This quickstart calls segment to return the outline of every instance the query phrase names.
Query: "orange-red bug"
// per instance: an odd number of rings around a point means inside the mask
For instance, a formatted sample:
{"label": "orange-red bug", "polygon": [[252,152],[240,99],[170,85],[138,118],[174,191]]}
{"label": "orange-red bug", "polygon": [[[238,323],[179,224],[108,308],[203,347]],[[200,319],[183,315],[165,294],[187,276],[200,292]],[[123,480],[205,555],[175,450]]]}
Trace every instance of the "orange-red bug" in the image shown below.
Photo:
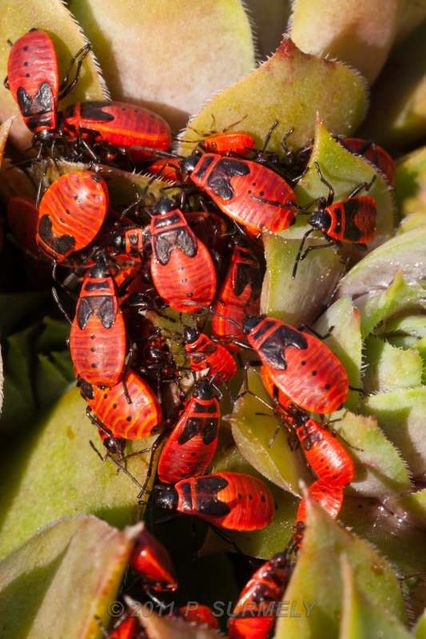
{"label": "orange-red bug", "polygon": [[145,529],[138,536],[137,540],[129,561],[130,565],[140,574],[142,581],[144,587],[155,592],[168,591],[175,591],[177,588],[177,583],[172,563],[168,551],[154,536]]}
{"label": "orange-red bug", "polygon": [[[377,210],[375,200],[369,195],[357,195],[363,190],[369,190],[376,177],[369,183],[361,183],[346,198],[336,202],[334,200],[334,190],[330,183],[324,178],[318,163],[314,163],[321,180],[329,190],[328,196],[320,198],[316,210],[309,215],[308,223],[312,228],[305,233],[295,260],[292,277],[296,275],[298,263],[304,259],[311,251],[333,245],[350,244],[364,245],[375,238]],[[321,231],[327,240],[328,244],[314,245],[304,250],[306,239],[315,230]]]}
{"label": "orange-red bug", "polygon": [[266,366],[273,383],[298,406],[304,410],[322,414],[330,413],[340,408],[347,398],[349,390],[349,380],[344,366],[324,342],[316,337],[271,317],[259,316],[246,318],[244,326],[249,344],[260,358],[262,364]]}
{"label": "orange-red bug", "polygon": [[[323,509],[334,519],[337,518],[343,503],[343,487],[340,485],[333,485],[326,481],[319,479],[308,487],[308,493],[310,498],[318,502]],[[301,499],[296,515],[296,522],[304,523],[306,518],[306,498]]]}
{"label": "orange-red bug", "polygon": [[237,371],[237,365],[231,353],[222,345],[212,340],[205,334],[192,327],[185,327],[183,334],[183,339],[186,352],[190,359],[190,363],[191,369],[195,372],[199,372],[208,373],[210,378],[214,377],[214,380],[219,383],[227,383],[234,377]]}
{"label": "orange-red bug", "polygon": [[248,233],[257,236],[263,231],[270,231],[275,232],[286,229],[294,222],[297,212],[295,196],[294,191],[280,175],[260,164],[249,160],[226,157],[212,153],[199,154],[195,153],[182,161],[182,170],[196,186],[203,190],[226,215],[243,226]]}
{"label": "orange-red bug", "polygon": [[15,41],[10,50],[8,61],[8,75],[7,82],[13,97],[19,106],[24,122],[29,129],[35,133],[54,130],[57,123],[57,105],[59,90],[59,74],[57,57],[54,45],[49,35],[43,31],[33,29]]}
{"label": "orange-red bug", "polygon": [[280,603],[293,571],[294,563],[288,552],[284,551],[276,554],[256,571],[241,592],[228,624],[228,639],[268,639],[275,623]]}
{"label": "orange-red bug", "polygon": [[115,234],[113,238],[113,247],[120,252],[125,253],[128,257],[141,258],[144,251],[146,231],[143,227],[134,227],[124,228],[123,230]]}
{"label": "orange-red bug", "polygon": [[274,515],[274,501],[271,493],[262,480],[246,474],[230,472],[220,472],[213,474],[181,480],[173,486],[169,485],[157,485],[154,489],[154,498],[157,505],[169,510],[175,510],[182,513],[196,516],[219,527],[241,531],[258,530],[266,527],[271,522]]}
{"label": "orange-red bug", "polygon": [[93,385],[109,387],[116,385],[121,379],[123,374],[126,354],[126,332],[122,312],[119,307],[115,283],[102,261],[98,261],[84,278],[70,334],[70,350],[76,376]]}
{"label": "orange-red bug", "polygon": [[39,207],[39,211],[37,231],[37,242],[39,249],[52,259],[58,262],[62,262],[72,253],[88,246],[98,233],[105,219],[108,208],[109,196],[106,184],[102,178],[90,171],[78,171],[63,175],[53,182],[42,197]]}
{"label": "orange-red bug", "polygon": [[158,464],[158,477],[162,483],[175,483],[183,479],[204,474],[213,459],[218,443],[218,433],[220,422],[220,407],[211,384],[208,380],[201,380],[196,384],[192,395],[187,401],[183,411],[165,444],[162,448]]}
{"label": "orange-red bug", "polygon": [[22,248],[30,252],[33,256],[37,256],[38,250],[36,241],[36,237],[38,218],[38,211],[33,200],[24,196],[13,196],[8,200],[7,213],[7,219],[10,230],[14,238]]}
{"label": "orange-red bug", "polygon": [[228,154],[243,155],[250,154],[255,148],[255,142],[253,136],[249,133],[234,131],[236,132],[227,131],[229,132],[215,133],[207,136],[199,143],[199,147],[205,152],[218,154],[223,156]]}
{"label": "orange-red bug", "polygon": [[205,245],[195,236],[188,224],[182,212],[169,200],[160,200],[151,222],[151,240],[152,246],[151,273],[154,285],[159,295],[175,310],[189,313],[196,312],[211,304],[215,294],[217,281],[215,268],[209,252]]}
{"label": "orange-red bug", "polygon": [[239,349],[233,342],[236,340],[245,342],[245,336],[243,330],[243,324],[247,315],[256,315],[259,311],[261,283],[261,276],[259,263],[248,248],[236,244],[233,250],[230,265],[218,294],[213,304],[212,333],[217,336],[226,340],[229,350]]}
{"label": "orange-red bug", "polygon": [[124,438],[128,440],[141,439],[149,436],[154,429],[158,427],[162,419],[161,408],[155,394],[144,379],[130,370],[121,381],[109,388],[100,389],[93,385],[82,382],[80,385],[82,394],[93,413],[99,421],[111,434],[116,439]]}
{"label": "orange-red bug", "polygon": [[363,156],[378,168],[383,174],[391,186],[394,186],[395,176],[395,162],[385,149],[379,145],[373,142],[359,138],[338,137],[338,140],[343,146],[353,153]]}
{"label": "orange-red bug", "polygon": [[127,103],[114,101],[93,101],[89,102],[78,103],[66,108],[63,115],[63,124],[65,132],[72,137],[81,138],[95,144],[102,144],[127,151],[134,162],[149,157],[149,151],[136,147],[148,147],[154,150],[168,150],[171,145],[171,131],[167,122],[159,115],[143,107]]}
{"label": "orange-red bug", "polygon": [[321,426],[314,420],[307,415],[300,412],[294,423],[295,431],[299,440],[306,459],[310,467],[320,480],[330,484],[342,486],[350,484],[354,477],[355,470],[353,460],[342,444],[338,440],[327,428]]}
{"label": "orange-red bug", "polygon": [[266,366],[261,366],[261,373],[262,381],[267,391],[277,404],[278,409],[290,431],[295,432],[309,466],[319,479],[332,484],[343,486],[351,483],[355,473],[354,461],[345,448],[336,437],[328,428],[321,425],[313,419],[305,412],[292,403],[290,398],[277,388],[274,384]]}
{"label": "orange-red bug", "polygon": [[189,622],[205,626],[211,629],[219,629],[219,624],[217,619],[210,607],[199,603],[192,602],[181,607],[177,611],[177,615]]}

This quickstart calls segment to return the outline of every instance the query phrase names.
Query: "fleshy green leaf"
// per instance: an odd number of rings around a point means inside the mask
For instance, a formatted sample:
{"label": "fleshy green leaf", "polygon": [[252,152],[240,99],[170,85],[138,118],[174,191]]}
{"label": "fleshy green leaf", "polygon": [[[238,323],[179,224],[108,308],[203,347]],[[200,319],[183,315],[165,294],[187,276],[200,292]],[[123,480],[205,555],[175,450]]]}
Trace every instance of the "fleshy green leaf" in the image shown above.
{"label": "fleshy green leaf", "polygon": [[426,204],[425,200],[426,184],[426,147],[421,147],[399,160],[396,166],[395,187],[395,195],[399,211],[403,217],[399,231],[404,232],[426,224]]}
{"label": "fleshy green leaf", "polygon": [[[350,386],[359,389],[361,384],[362,347],[360,313],[353,305],[349,299],[344,298],[337,301],[328,308],[315,325],[315,330],[321,335],[325,336],[329,333],[325,341],[332,351],[336,354],[343,364],[348,374]],[[356,390],[350,393],[346,406],[352,408],[356,407],[359,402],[359,394]]]}
{"label": "fleshy green leaf", "polygon": [[[300,617],[283,616],[279,617],[275,633],[275,639],[290,639],[304,637],[304,639],[333,639],[338,637],[343,587],[340,572],[340,558],[344,553],[354,572],[356,585],[360,592],[370,601],[371,605],[379,607],[385,612],[389,611],[398,619],[404,620],[405,616],[404,606],[396,577],[387,561],[379,555],[364,541],[341,527],[314,503],[310,502],[307,509],[307,526],[295,570],[284,596],[284,601],[298,602]],[[306,608],[307,604],[311,608],[308,615]]]}
{"label": "fleshy green leaf", "polygon": [[395,237],[378,247],[352,268],[349,272],[341,281],[339,287],[339,295],[357,298],[378,291],[384,291],[394,279],[399,270],[408,284],[414,284],[426,278],[426,263],[424,259],[424,249],[426,242],[426,229],[420,228]]}
{"label": "fleshy green leaf", "polygon": [[401,520],[408,521],[415,525],[426,529],[426,489],[422,489],[408,494],[404,494],[395,498],[390,498],[388,504],[387,504],[392,512],[399,516]]}
{"label": "fleshy green leaf", "polygon": [[[61,78],[65,75],[72,56],[82,47],[86,44],[86,40],[79,27],[61,0],[51,0],[47,3],[43,0],[16,0],[3,11],[0,29],[0,77],[4,78],[7,74],[7,63],[9,50],[8,39],[13,42],[34,27],[47,31],[53,40],[57,51]],[[106,90],[93,54],[89,54],[83,63],[80,79],[75,89],[61,106],[71,103],[91,99],[101,99],[107,95]],[[31,134],[23,123],[18,107],[7,89],[0,83],[0,118],[4,119],[13,115],[17,115],[12,127],[11,134],[12,141],[23,149],[27,149],[31,141]]]}
{"label": "fleshy green leaf", "polygon": [[414,634],[415,638],[416,639],[426,639],[426,610],[425,610],[422,615],[419,619],[416,625]]}
{"label": "fleshy green leaf", "polygon": [[78,517],[60,521],[50,525],[34,536],[18,549],[0,562],[0,610],[2,639],[16,639],[24,636],[28,639],[52,638],[81,639],[95,639],[101,635],[96,615],[106,623],[108,619],[107,606],[116,596],[133,544],[136,529],[128,529],[122,532],[112,528],[94,517]]}
{"label": "fleshy green leaf", "polygon": [[366,412],[376,416],[380,425],[389,439],[396,445],[407,462],[412,473],[416,476],[423,477],[426,457],[426,450],[424,432],[424,417],[426,409],[426,386],[420,386],[413,389],[405,389],[380,393],[366,398],[364,404]]}
{"label": "fleshy green leaf", "polygon": [[[113,525],[122,526],[130,522],[135,515],[138,489],[123,472],[117,473],[117,469],[110,460],[102,462],[89,445],[89,439],[93,440],[98,450],[102,449],[95,427],[90,423],[85,414],[85,404],[74,387],[63,396],[33,434],[25,438],[16,454],[8,456],[7,464],[3,461],[3,490],[0,499],[1,525],[0,555],[3,556],[25,541],[41,527],[54,519],[82,514],[96,514]],[[128,460],[127,468],[140,482],[144,481],[149,454],[135,456]],[[129,452],[145,448],[151,440],[134,442],[129,448]]]}
{"label": "fleshy green leaf", "polygon": [[397,494],[410,488],[410,480],[406,465],[395,447],[387,438],[373,417],[357,415],[345,410],[344,414],[334,413],[332,427],[351,456],[354,460],[356,468],[355,477],[348,490],[357,494],[382,499],[388,498],[392,493]]}
{"label": "fleshy green leaf", "polygon": [[[246,77],[213,98],[190,123],[191,127],[204,134],[211,130],[213,115],[216,129],[220,131],[241,120],[241,129],[253,135],[260,147],[274,120],[278,120],[279,124],[273,132],[268,150],[282,152],[281,143],[283,136],[294,126],[294,132],[287,141],[291,146],[300,147],[310,142],[314,132],[315,120],[318,112],[330,129],[338,133],[346,134],[355,129],[364,116],[367,101],[365,80],[341,63],[303,54],[286,35],[277,50],[268,60]],[[184,154],[189,154],[194,147],[194,132],[189,128],[185,131],[180,148]]]}
{"label": "fleshy green leaf", "polygon": [[94,49],[104,70],[106,79],[114,99],[122,99],[146,105],[163,115],[178,129],[185,124],[188,114],[197,112],[210,96],[238,80],[254,67],[254,52],[249,22],[240,0],[205,0],[201,5],[190,0],[180,0],[178,4],[173,0],[122,0],[118,3],[114,0],[71,0],[69,6],[93,43]]}
{"label": "fleshy green leaf", "polygon": [[366,342],[366,360],[368,363],[364,379],[364,390],[368,393],[372,393],[396,390],[402,388],[408,388],[421,385],[422,379],[423,362],[419,353],[414,350],[402,350],[375,336],[369,336]]}
{"label": "fleshy green leaf", "polygon": [[265,251],[266,265],[266,272],[262,288],[261,307],[262,312],[293,324],[308,323],[314,321],[334,292],[337,284],[344,271],[344,267],[339,257],[333,249],[314,251],[303,261],[299,265],[296,278],[292,279],[291,274],[300,244],[300,239],[289,239],[278,234],[264,234],[263,238]]}
{"label": "fleshy green leaf", "polygon": [[425,135],[426,131],[425,117],[426,109],[425,89],[426,85],[425,73],[426,67],[425,47],[426,37],[426,23],[423,23],[405,40],[394,49],[389,58],[386,66],[373,89],[371,103],[367,119],[362,129],[363,137],[373,136],[374,140],[384,145],[397,149],[403,149],[411,146]]}
{"label": "fleshy green leaf", "polygon": [[355,575],[352,567],[345,555],[341,556],[341,562],[343,591],[342,608],[342,619],[340,629],[339,639],[369,639],[373,637],[391,637],[395,639],[410,639],[411,635],[391,613],[385,612],[379,607],[371,605],[370,600],[357,588]]}
{"label": "fleshy green leaf", "polygon": [[377,0],[373,3],[369,0],[345,0],[344,4],[339,0],[296,0],[293,4],[290,35],[299,48],[308,53],[336,58],[359,70],[372,84],[385,62],[393,41],[399,6],[399,0]]}
{"label": "fleshy green leaf", "polygon": [[283,489],[300,496],[300,479],[311,484],[312,478],[307,471],[301,451],[292,451],[289,446],[288,435],[284,427],[270,409],[271,400],[265,390],[258,374],[253,370],[248,370],[248,387],[254,395],[248,393],[241,397],[235,405],[231,420],[233,437],[241,454],[258,472]]}

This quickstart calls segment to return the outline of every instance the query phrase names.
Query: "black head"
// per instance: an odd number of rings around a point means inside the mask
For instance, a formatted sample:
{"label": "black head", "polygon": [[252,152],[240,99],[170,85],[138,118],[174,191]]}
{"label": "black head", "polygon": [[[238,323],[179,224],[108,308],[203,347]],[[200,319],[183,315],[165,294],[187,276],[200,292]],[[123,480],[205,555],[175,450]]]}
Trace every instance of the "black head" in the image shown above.
{"label": "black head", "polygon": [[125,443],[124,440],[117,439],[111,436],[112,437],[107,437],[103,440],[103,444],[106,449],[113,455],[117,455],[118,454],[123,453]]}
{"label": "black head", "polygon": [[154,486],[152,494],[153,496],[154,504],[164,509],[171,510],[176,510],[178,503],[178,496],[177,492],[173,486],[167,485],[163,485],[159,484],[159,485]]}
{"label": "black head", "polygon": [[182,161],[181,165],[182,171],[189,174],[193,172],[198,163],[200,159],[201,155],[200,153],[196,152],[187,157]]}
{"label": "black head", "polygon": [[102,255],[96,258],[96,263],[91,269],[89,273],[90,277],[97,278],[101,278],[109,276],[109,271],[106,262],[105,257]]}
{"label": "black head", "polygon": [[245,320],[243,326],[243,331],[246,335],[247,334],[253,330],[265,317],[264,315],[259,315],[261,316],[248,316]]}
{"label": "black head", "polygon": [[183,333],[183,340],[185,344],[189,344],[195,342],[198,338],[200,334],[197,328],[188,326],[184,328]]}
{"label": "black head", "polygon": [[78,381],[78,385],[80,389],[81,394],[84,399],[93,399],[94,397],[93,388],[91,384],[80,378]]}
{"label": "black head", "polygon": [[171,211],[176,208],[176,206],[174,202],[169,198],[163,198],[159,200],[154,209],[154,214],[158,214],[163,215]]}
{"label": "black head", "polygon": [[214,394],[211,381],[207,379],[202,379],[196,383],[193,393],[193,397],[206,400],[212,398]]}
{"label": "black head", "polygon": [[309,218],[308,222],[312,227],[321,231],[325,231],[330,228],[332,220],[330,215],[328,211],[320,208],[312,213]]}

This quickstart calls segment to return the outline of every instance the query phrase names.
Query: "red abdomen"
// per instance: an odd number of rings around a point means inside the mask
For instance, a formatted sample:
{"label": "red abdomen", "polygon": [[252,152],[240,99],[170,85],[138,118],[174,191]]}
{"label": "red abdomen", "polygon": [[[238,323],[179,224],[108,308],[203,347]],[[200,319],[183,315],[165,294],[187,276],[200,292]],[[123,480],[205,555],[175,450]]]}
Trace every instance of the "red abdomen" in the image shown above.
{"label": "red abdomen", "polygon": [[341,138],[340,141],[346,148],[352,152],[362,155],[379,169],[384,175],[390,185],[394,186],[395,176],[395,163],[391,156],[380,145],[358,138]]}
{"label": "red abdomen", "polygon": [[294,564],[288,560],[285,552],[277,554],[264,564],[256,571],[243,589],[228,624],[228,639],[267,639],[276,619],[279,604],[289,581]]}
{"label": "red abdomen", "polygon": [[240,246],[235,246],[231,258],[231,264],[213,306],[212,321],[211,325],[213,334],[227,340],[227,345],[230,350],[238,350],[238,346],[232,343],[232,340],[247,341],[242,329],[246,315],[257,315],[259,311],[261,281],[259,264],[248,249]]}
{"label": "red abdomen", "polygon": [[349,389],[349,383],[346,371],[341,362],[323,342],[306,332],[299,331],[291,326],[269,317],[253,318],[252,326],[247,336],[249,344],[256,352],[265,366],[274,384],[298,406],[307,411],[321,413],[330,413],[339,408],[346,401]]}
{"label": "red abdomen", "polygon": [[254,235],[258,235],[263,231],[277,232],[288,228],[293,222],[296,216],[295,195],[293,190],[282,177],[258,163],[242,159],[230,158],[225,158],[217,154],[205,153],[200,159],[190,177],[193,183],[209,195],[218,207],[232,219],[243,225],[247,232]]}
{"label": "red abdomen", "polygon": [[231,353],[222,345],[212,341],[206,334],[199,333],[197,338],[193,341],[185,343],[185,350],[190,359],[191,369],[196,372],[208,372],[210,378],[214,377],[215,382],[221,383],[230,381],[235,375],[237,371],[237,365]]}
{"label": "red abdomen", "polygon": [[84,396],[89,406],[98,419],[111,433],[114,438],[120,438],[132,440],[146,438],[160,424],[162,417],[161,408],[156,396],[148,384],[139,376],[130,370],[121,381],[110,388],[102,389],[92,386],[90,392],[84,392]]}
{"label": "red abdomen", "polygon": [[37,30],[31,30],[16,41],[10,49],[8,61],[8,81],[10,90],[21,111],[23,119],[27,127],[35,133],[45,130],[52,130],[56,128],[56,113],[59,87],[58,66],[56,53],[53,42],[46,32]]}
{"label": "red abdomen", "polygon": [[187,223],[183,215],[177,208],[164,214],[154,216],[151,223],[152,245],[151,274],[157,292],[171,307],[180,312],[194,313],[210,305],[214,297],[216,289],[216,271],[208,249],[194,234]]}
{"label": "red abdomen", "polygon": [[244,155],[250,153],[255,147],[255,142],[253,138],[250,134],[242,132],[226,132],[224,133],[213,134],[204,138],[200,144],[200,146],[205,152],[218,154],[223,156],[232,153],[239,155]]}
{"label": "red abdomen", "polygon": [[[201,382],[200,387],[195,390],[193,395],[187,402],[183,412],[162,450],[158,465],[158,475],[161,482],[168,483],[175,483],[183,479],[200,475],[205,473],[214,456],[217,447],[220,418],[220,410],[219,403],[206,382]],[[203,389],[201,393],[199,388]]]}
{"label": "red abdomen", "polygon": [[274,505],[272,495],[264,483],[258,478],[240,473],[226,472],[220,472],[215,474],[192,478],[178,482],[175,486],[178,497],[177,510],[183,513],[195,515],[213,524],[224,528],[242,531],[255,530],[264,528],[271,522],[274,514]]}
{"label": "red abdomen", "polygon": [[172,563],[168,551],[154,536],[144,529],[139,535],[129,561],[130,564],[141,576],[144,586],[155,591],[173,591],[177,589],[177,584]]}
{"label": "red abdomen", "polygon": [[[310,498],[318,502],[323,509],[334,519],[336,519],[341,509],[343,502],[343,487],[340,485],[335,485],[329,484],[327,481],[319,480],[309,486],[308,491]],[[306,518],[306,502],[305,498],[302,498],[296,514],[296,522],[300,522],[304,523]]]}
{"label": "red abdomen", "polygon": [[309,465],[318,478],[331,484],[343,486],[349,484],[353,480],[354,474],[354,464],[352,459],[344,447],[332,433],[326,428],[322,427],[312,419],[308,419],[303,425],[296,426],[295,430],[302,447],[304,454]]}
{"label": "red abdomen", "polygon": [[108,208],[109,199],[107,186],[103,179],[90,171],[80,171],[66,174],[54,181],[42,197],[39,207],[37,234],[37,243],[40,249],[52,259],[59,262],[63,261],[69,255],[86,247],[95,237],[103,224]]}
{"label": "red abdomen", "polygon": [[374,198],[367,196],[357,196],[331,204],[326,210],[330,216],[331,222],[330,227],[324,231],[327,236],[338,241],[348,243],[367,243],[374,239],[376,228],[376,224],[377,210]]}
{"label": "red abdomen", "polygon": [[[168,150],[171,145],[171,133],[169,125],[162,117],[151,111],[142,107],[122,102],[113,101],[109,102],[105,101],[99,102],[92,101],[74,105],[65,110],[64,117],[65,130],[71,135],[86,137],[98,143],[105,143],[115,147],[122,147],[127,148],[141,146],[147,146],[153,149],[162,150]],[[140,155],[146,158],[148,152],[140,150]]]}
{"label": "red abdomen", "polygon": [[105,275],[95,266],[89,275],[84,278],[82,287],[70,333],[70,350],[76,376],[91,384],[110,387],[116,385],[120,380],[123,374],[126,352],[126,335],[123,317],[119,307],[113,279]]}

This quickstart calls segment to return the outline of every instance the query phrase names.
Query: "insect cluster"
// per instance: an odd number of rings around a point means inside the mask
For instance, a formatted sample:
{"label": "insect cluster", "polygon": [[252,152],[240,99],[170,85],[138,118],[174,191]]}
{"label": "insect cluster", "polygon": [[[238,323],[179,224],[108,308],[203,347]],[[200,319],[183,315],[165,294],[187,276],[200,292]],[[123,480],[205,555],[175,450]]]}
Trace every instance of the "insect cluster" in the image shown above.
{"label": "insect cluster", "polygon": [[[260,314],[260,295],[263,272],[262,233],[284,231],[306,212],[297,205],[294,188],[309,159],[309,148],[286,156],[285,161],[265,147],[258,149],[252,136],[243,130],[205,135],[192,154],[184,158],[173,153],[170,126],[159,116],[141,107],[115,102],[74,104],[59,113],[57,103],[75,87],[88,46],[77,53],[61,85],[54,44],[46,33],[34,29],[15,42],[10,50],[7,83],[39,152],[36,161],[49,162],[51,158],[92,162],[91,170],[65,172],[42,193],[37,204],[23,198],[11,198],[8,214],[11,230],[29,254],[52,262],[56,301],[70,320],[69,348],[77,382],[108,455],[126,473],[126,443],[159,433],[151,452],[151,468],[158,456],[155,485],[149,491],[150,473],[139,487],[139,504],[150,498],[159,508],[200,518],[219,529],[247,532],[264,528],[274,519],[274,500],[268,487],[259,477],[227,471],[209,472],[219,443],[224,400],[234,402],[247,364],[246,352],[256,359],[273,409],[302,453],[316,478],[306,492],[335,518],[341,509],[344,489],[354,478],[354,465],[349,452],[328,426],[329,416],[344,405],[350,389],[346,369],[322,338],[306,327],[297,327]],[[343,200],[335,200],[333,187],[315,166],[329,194],[315,203],[292,271],[297,279],[297,267],[310,251],[330,244],[364,246],[374,239],[376,227],[376,202],[368,193],[371,183],[362,183]],[[300,501],[293,538],[287,548],[262,565],[245,586],[228,625],[229,638],[267,639],[275,623],[274,613],[266,605],[281,600],[303,542],[306,496]],[[107,163],[120,167],[139,166],[149,175],[165,179],[162,195],[154,198],[150,190],[120,211],[111,206],[108,181],[98,166]],[[146,592],[174,591],[177,586],[166,550],[146,530],[137,543],[130,565],[141,575]],[[358,139],[340,139],[348,149],[374,162],[392,184],[394,162],[381,147]],[[127,615],[106,636],[117,639],[143,637],[136,618]],[[183,618],[218,627],[212,612],[200,605],[198,610],[180,609]],[[68,314],[70,278],[78,292],[75,308]],[[318,230],[325,242],[304,248],[307,236]],[[186,364],[178,364],[169,343],[175,342]],[[28,220],[25,230],[13,225],[18,212]],[[161,329],[163,315],[177,330]]]}

